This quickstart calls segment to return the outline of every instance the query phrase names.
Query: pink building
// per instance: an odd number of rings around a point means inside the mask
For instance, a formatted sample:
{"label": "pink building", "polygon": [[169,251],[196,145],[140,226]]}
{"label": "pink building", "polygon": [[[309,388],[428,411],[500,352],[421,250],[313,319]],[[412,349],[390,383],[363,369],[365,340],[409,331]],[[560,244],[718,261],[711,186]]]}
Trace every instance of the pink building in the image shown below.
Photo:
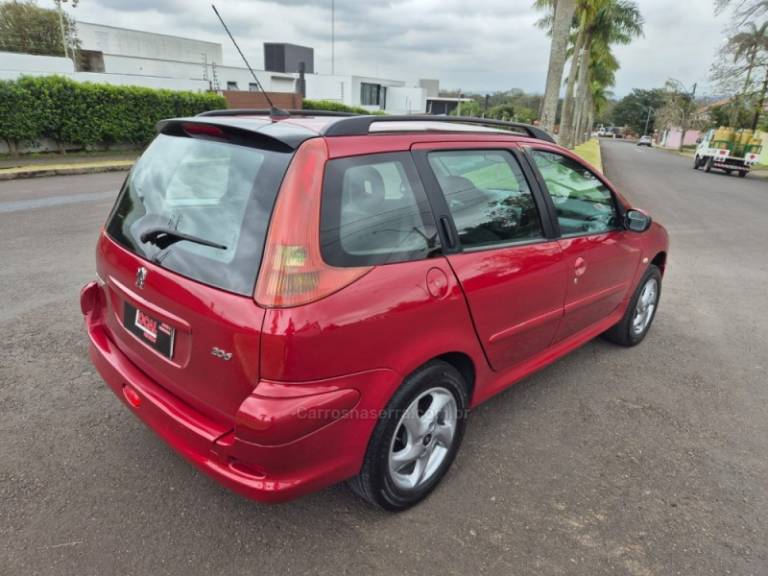
{"label": "pink building", "polygon": [[[682,134],[682,128],[672,128],[663,131],[659,143],[660,146],[668,148],[679,148]],[[697,140],[702,137],[702,133],[698,130],[689,130],[686,132],[684,146],[694,146],[697,144]]]}

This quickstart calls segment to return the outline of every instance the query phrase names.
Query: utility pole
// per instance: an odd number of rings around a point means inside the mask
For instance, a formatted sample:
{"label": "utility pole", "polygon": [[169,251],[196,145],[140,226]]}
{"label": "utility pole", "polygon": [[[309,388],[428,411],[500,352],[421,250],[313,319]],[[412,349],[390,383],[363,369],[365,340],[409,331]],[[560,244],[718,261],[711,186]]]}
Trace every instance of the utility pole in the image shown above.
{"label": "utility pole", "polygon": [[690,95],[690,102],[684,102],[682,127],[682,131],[680,143],[678,150],[682,152],[684,144],[686,135],[688,131],[689,119],[691,108],[695,107],[695,96],[697,89],[697,83],[694,83],[692,91]]}
{"label": "utility pole", "polygon": [[331,59],[332,75],[336,74],[335,73],[335,0],[331,0]]}
{"label": "utility pole", "polygon": [[651,116],[654,111],[653,107],[649,107],[648,112],[648,114],[643,135],[648,135],[649,126],[650,124]]}

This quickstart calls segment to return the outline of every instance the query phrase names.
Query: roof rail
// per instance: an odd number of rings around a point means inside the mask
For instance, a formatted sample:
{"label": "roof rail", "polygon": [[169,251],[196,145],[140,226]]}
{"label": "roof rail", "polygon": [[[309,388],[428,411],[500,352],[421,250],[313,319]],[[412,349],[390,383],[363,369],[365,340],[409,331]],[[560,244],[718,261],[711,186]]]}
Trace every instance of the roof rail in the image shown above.
{"label": "roof rail", "polygon": [[[197,116],[230,116],[253,115],[262,115],[271,116],[273,112],[269,109],[222,109],[206,111],[198,114]],[[314,116],[319,117],[323,116],[332,117],[340,117],[338,116],[349,117],[358,116],[358,114],[347,112],[324,110],[310,110],[306,109],[298,110],[287,110],[290,116]],[[281,118],[285,118],[283,115]]]}
{"label": "roof rail", "polygon": [[388,115],[384,116],[374,115],[352,115],[352,117],[341,119],[325,127],[322,132],[324,136],[341,136],[364,135],[369,133],[371,125],[375,123],[398,122],[416,121],[421,122],[432,122],[466,124],[515,130],[522,132],[529,137],[554,143],[554,138],[543,129],[527,124],[490,119],[454,116],[416,115]]}

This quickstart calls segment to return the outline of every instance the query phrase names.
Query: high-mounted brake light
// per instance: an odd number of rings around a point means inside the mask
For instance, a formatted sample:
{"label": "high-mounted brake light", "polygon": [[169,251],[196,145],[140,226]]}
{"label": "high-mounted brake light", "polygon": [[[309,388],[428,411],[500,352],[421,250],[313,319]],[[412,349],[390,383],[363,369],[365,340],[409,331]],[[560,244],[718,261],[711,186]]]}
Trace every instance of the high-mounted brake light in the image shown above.
{"label": "high-mounted brake light", "polygon": [[338,268],[327,265],[322,258],[320,246],[320,207],[325,164],[328,156],[325,142],[319,138],[306,141],[297,151],[284,178],[273,213],[267,237],[265,250],[255,294],[255,300],[260,306],[277,308],[303,305],[323,298],[347,286],[368,272],[371,267]]}
{"label": "high-mounted brake light", "polygon": [[224,140],[228,138],[226,134],[220,127],[208,124],[196,123],[182,123],[182,129],[190,136],[197,136],[213,138]]}

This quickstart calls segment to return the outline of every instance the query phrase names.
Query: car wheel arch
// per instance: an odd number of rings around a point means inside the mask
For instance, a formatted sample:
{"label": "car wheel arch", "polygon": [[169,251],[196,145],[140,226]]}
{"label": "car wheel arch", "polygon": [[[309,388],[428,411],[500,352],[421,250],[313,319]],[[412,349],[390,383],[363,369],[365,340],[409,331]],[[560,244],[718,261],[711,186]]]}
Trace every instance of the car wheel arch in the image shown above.
{"label": "car wheel arch", "polygon": [[431,354],[407,367],[401,367],[397,371],[401,377],[398,385],[387,392],[387,402],[395,394],[400,387],[407,379],[430,363],[436,361],[442,361],[450,365],[457,370],[462,377],[466,385],[467,396],[469,400],[469,405],[472,406],[476,384],[478,377],[478,369],[482,371],[482,366],[478,366],[477,358],[473,358],[472,354],[465,351],[454,350],[452,351],[435,353]]}
{"label": "car wheel arch", "polygon": [[476,372],[475,363],[469,355],[463,352],[449,352],[431,359],[424,363],[424,365],[434,360],[441,360],[453,366],[462,376],[467,387],[467,395],[469,399],[469,405],[472,405],[473,395],[475,389],[476,377]]}

